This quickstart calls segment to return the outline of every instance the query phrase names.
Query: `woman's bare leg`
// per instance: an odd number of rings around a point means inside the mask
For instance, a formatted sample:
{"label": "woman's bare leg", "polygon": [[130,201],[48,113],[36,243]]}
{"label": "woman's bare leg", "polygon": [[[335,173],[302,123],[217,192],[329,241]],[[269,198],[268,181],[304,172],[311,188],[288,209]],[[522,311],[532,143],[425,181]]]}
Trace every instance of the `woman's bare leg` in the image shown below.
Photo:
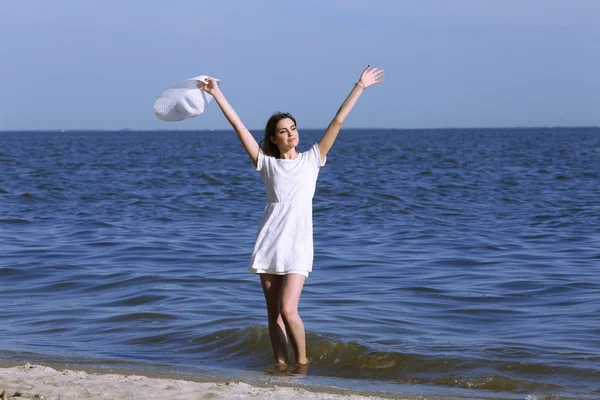
{"label": "woman's bare leg", "polygon": [[290,274],[282,276],[281,314],[295,354],[297,363],[302,364],[307,364],[308,360],[306,354],[306,343],[304,326],[298,312],[298,306],[304,283],[306,278],[302,275],[298,274]]}
{"label": "woman's bare leg", "polygon": [[282,281],[283,276],[271,274],[260,274],[262,286],[267,306],[268,318],[268,324],[269,334],[273,350],[275,361],[278,365],[284,365],[288,363],[287,352],[287,342],[286,329],[282,317],[281,309]]}

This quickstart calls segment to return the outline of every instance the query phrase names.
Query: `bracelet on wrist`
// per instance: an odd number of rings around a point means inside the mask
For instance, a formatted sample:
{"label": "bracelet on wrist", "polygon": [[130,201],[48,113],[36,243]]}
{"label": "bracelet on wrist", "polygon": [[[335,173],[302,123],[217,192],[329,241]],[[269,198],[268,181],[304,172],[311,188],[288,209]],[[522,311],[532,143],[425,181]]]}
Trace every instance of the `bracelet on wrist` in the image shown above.
{"label": "bracelet on wrist", "polygon": [[364,92],[365,88],[366,87],[362,86],[359,82],[356,82],[355,85],[359,86]]}

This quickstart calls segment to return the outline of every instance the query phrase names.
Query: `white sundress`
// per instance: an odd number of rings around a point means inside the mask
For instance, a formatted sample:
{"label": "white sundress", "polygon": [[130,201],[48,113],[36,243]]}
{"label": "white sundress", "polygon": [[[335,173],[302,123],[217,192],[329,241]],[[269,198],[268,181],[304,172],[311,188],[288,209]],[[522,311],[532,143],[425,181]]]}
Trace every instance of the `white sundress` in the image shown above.
{"label": "white sundress", "polygon": [[260,221],[253,252],[249,264],[248,271],[257,274],[265,273],[282,275],[293,273],[303,274],[306,278],[312,270],[314,249],[313,244],[312,203],[319,171],[326,161],[321,159],[318,144],[314,144],[310,150],[299,154],[295,160],[281,159],[265,155],[260,149],[256,169],[260,172],[264,182],[268,202]]}

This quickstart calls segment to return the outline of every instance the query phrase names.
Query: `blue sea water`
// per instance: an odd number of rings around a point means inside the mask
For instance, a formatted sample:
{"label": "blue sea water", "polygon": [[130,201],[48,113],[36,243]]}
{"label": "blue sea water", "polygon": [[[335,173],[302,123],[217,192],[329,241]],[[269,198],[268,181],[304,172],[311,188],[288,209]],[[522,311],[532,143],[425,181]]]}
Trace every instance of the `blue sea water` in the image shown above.
{"label": "blue sea water", "polygon": [[[314,201],[315,263],[302,295],[300,309],[307,331],[309,359],[308,382],[329,377],[402,393],[447,394],[460,389],[474,398],[600,398],[600,128],[544,128],[534,129],[342,130],[320,174]],[[0,132],[0,358],[15,361],[38,359],[117,365],[121,363],[171,370],[203,371],[214,367],[262,374],[272,363],[264,302],[257,277],[246,271],[259,219],[266,201],[262,181],[232,131],[74,132]],[[306,150],[322,135],[320,131],[300,130],[300,151]]]}

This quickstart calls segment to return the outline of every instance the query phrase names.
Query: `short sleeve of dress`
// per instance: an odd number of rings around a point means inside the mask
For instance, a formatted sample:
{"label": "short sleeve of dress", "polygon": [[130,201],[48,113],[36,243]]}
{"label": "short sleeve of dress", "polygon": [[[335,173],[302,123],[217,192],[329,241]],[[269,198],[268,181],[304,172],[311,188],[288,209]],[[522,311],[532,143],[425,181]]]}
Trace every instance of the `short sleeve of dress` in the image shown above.
{"label": "short sleeve of dress", "polygon": [[255,167],[256,172],[257,171],[261,171],[261,170],[263,166],[265,157],[263,153],[262,148],[259,148],[259,151],[257,159],[257,163]]}
{"label": "short sleeve of dress", "polygon": [[327,161],[327,157],[324,158],[326,159],[321,160],[320,149],[319,151],[318,143],[315,143],[312,148],[313,156],[313,157],[319,168],[325,165],[326,161]]}

